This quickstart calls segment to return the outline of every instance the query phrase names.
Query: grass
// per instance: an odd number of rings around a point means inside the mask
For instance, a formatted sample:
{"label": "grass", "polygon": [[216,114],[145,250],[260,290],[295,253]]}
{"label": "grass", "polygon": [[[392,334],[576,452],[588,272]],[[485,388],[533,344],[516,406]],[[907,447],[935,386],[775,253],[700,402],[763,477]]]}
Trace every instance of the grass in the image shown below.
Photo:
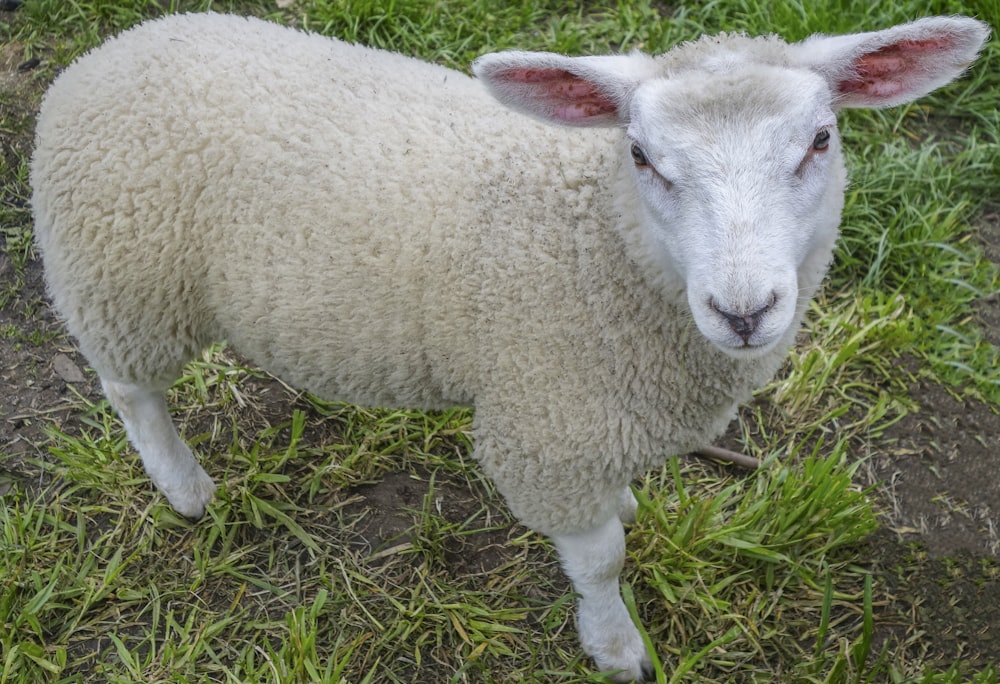
{"label": "grass", "polygon": [[[191,526],[152,491],[112,412],[86,392],[68,399],[74,418],[45,420],[46,432],[24,449],[0,448],[0,682],[601,682],[577,647],[572,596],[546,541],[516,524],[468,457],[471,413],[461,410],[437,414],[359,409],[300,395],[218,347],[192,366],[170,392],[176,420],[221,486],[205,520]],[[805,337],[780,376],[743,415],[737,429],[744,449],[764,459],[765,467],[750,475],[677,458],[636,484],[640,519],[630,532],[625,597],[659,654],[659,682],[799,682],[998,683],[996,668],[924,660],[912,645],[927,635],[879,636],[888,601],[884,580],[864,561],[866,539],[880,526],[872,495],[854,485],[861,451],[913,407],[901,358],[918,358],[926,377],[1000,405],[1000,358],[971,315],[976,302],[1000,289],[1000,273],[976,244],[976,223],[1000,202],[1000,117],[996,109],[1000,54],[995,41],[967,79],[912,106],[879,112],[847,112],[841,123],[852,174],[841,241],[828,286],[812,308]],[[108,34],[165,11],[235,10],[464,68],[480,52],[511,47],[579,53],[663,48],[715,30],[777,31],[788,38],[874,28],[932,13],[974,13],[1000,27],[996,1],[919,3],[714,1],[667,6],[647,2],[568,6],[561,2],[301,0],[281,9],[275,2],[27,0],[17,13],[0,13],[0,33],[22,58],[39,57],[43,64],[0,98],[0,226],[9,273],[0,292],[0,306],[21,317],[3,326],[0,339],[38,348],[51,343],[39,321],[44,313],[29,279],[35,263],[27,207],[31,112],[53,72]]]}

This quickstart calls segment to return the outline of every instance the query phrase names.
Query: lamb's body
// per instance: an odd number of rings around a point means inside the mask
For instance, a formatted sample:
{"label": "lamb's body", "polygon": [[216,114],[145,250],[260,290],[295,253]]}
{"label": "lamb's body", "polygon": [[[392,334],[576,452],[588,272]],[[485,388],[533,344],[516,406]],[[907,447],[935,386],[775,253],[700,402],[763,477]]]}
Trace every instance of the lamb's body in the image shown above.
{"label": "lamb's body", "polygon": [[[39,121],[36,161],[38,233],[56,306],[102,379],[166,385],[178,377],[181,367],[210,342],[224,340],[279,377],[320,396],[362,404],[418,407],[477,406],[476,454],[523,522],[549,534],[588,527],[582,500],[600,501],[663,458],[705,445],[727,426],[738,402],[773,374],[786,350],[781,346],[766,358],[742,363],[726,355],[695,331],[680,291],[675,302],[650,285],[613,225],[634,218],[638,202],[612,188],[623,170],[613,131],[564,129],[537,123],[499,106],[478,81],[444,68],[243,19],[187,16],[133,30],[67,70],[50,93]],[[150,86],[177,73],[185,78],[168,92]],[[101,112],[88,120],[72,119],[78,111]],[[148,47],[136,59],[132,39]],[[220,28],[229,44],[217,49]]]}
{"label": "lamb's body", "polygon": [[[250,20],[216,15],[186,15],[150,23],[114,39],[65,70],[43,102],[32,169],[36,231],[55,305],[105,385],[154,481],[182,513],[199,516],[213,486],[171,426],[161,394],[188,361],[211,341],[225,340],[285,381],[328,398],[363,404],[432,408],[473,404],[475,455],[523,523],[552,535],[580,594],[581,639],[600,665],[639,678],[648,666],[641,640],[619,599],[616,584],[625,550],[618,515],[629,517],[627,482],[665,457],[706,445],[726,428],[737,406],[776,371],[830,259],[842,202],[844,172],[831,113],[836,97],[869,98],[855,73],[836,90],[816,68],[790,68],[799,54],[780,41],[736,38],[690,46],[657,62],[637,55],[591,62],[517,53],[482,60],[479,69],[500,98],[540,116],[574,124],[587,117],[628,122],[632,151],[621,130],[560,128],[541,124],[502,108],[481,84],[455,71]],[[889,40],[869,38],[853,67],[860,71]],[[688,250],[701,241],[725,246],[693,265]],[[677,166],[699,144],[713,149],[686,171]],[[665,169],[690,181],[686,197],[658,172]],[[760,156],[760,148],[791,138],[790,152]],[[732,108],[755,120],[732,135]],[[663,130],[676,128],[676,150],[663,153]],[[673,76],[691,68],[713,76],[690,81]],[[698,195],[699,172],[717,204]],[[751,66],[733,78],[727,75],[742,60]],[[895,39],[914,44],[910,29]],[[767,251],[789,252],[769,262]]]}

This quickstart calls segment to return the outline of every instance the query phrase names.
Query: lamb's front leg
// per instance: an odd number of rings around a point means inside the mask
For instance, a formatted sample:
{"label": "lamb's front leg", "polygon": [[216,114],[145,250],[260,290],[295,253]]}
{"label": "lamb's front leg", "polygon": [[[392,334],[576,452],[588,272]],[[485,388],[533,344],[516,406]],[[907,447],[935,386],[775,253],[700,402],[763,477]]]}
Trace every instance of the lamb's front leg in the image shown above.
{"label": "lamb's front leg", "polygon": [[621,671],[613,680],[618,682],[652,681],[654,677],[652,665],[637,627],[633,623],[620,595],[619,576],[624,563],[625,551],[624,529],[618,517],[612,517],[600,526],[581,532],[552,536],[564,569],[580,596],[578,608],[578,633],[583,648],[603,671]]}

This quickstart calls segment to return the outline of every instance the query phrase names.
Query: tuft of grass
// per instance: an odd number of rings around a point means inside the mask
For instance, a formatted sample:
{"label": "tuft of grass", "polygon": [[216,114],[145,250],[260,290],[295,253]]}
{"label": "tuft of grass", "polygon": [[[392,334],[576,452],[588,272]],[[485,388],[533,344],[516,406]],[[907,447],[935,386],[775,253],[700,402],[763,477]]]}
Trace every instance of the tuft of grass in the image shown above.
{"label": "tuft of grass", "polygon": [[[666,473],[647,481],[648,491],[639,492],[641,518],[629,541],[642,577],[641,587],[654,596],[644,607],[648,614],[669,616],[669,622],[649,625],[650,635],[677,660],[671,681],[722,681],[717,672],[765,673],[777,662],[810,662],[810,654],[799,645],[813,638],[817,644],[812,663],[828,649],[821,611],[829,611],[829,601],[822,601],[822,587],[836,580],[845,586],[834,596],[842,608],[858,598],[865,571],[853,565],[857,544],[875,529],[875,517],[865,494],[852,485],[853,466],[846,465],[844,442],[823,457],[819,443],[812,453],[791,465],[769,459],[762,470],[743,480],[723,481],[710,477],[692,482],[690,472],[682,475],[678,460],[671,460]],[[858,623],[838,625],[841,639],[863,625],[848,611],[837,619]]]}
{"label": "tuft of grass", "polygon": [[[898,299],[903,310],[884,343],[920,350],[941,378],[960,386],[971,383],[984,396],[995,402],[1000,401],[1000,354],[967,319],[973,303],[1000,292],[1000,267],[986,260],[968,223],[995,193],[1000,157],[1000,118],[995,116],[988,131],[973,127],[966,146],[955,152],[952,143],[921,139],[921,135],[905,128],[914,124],[902,120],[900,132],[876,145],[846,143],[852,167],[856,169],[847,200],[842,235],[832,276],[833,283],[871,293],[872,300]],[[848,139],[856,134],[848,129]]]}

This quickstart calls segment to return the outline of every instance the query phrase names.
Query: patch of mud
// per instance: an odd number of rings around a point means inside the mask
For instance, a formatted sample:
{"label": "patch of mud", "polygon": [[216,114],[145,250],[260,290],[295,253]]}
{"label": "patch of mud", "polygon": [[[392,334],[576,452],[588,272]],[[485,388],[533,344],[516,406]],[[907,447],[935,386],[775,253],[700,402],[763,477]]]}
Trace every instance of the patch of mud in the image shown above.
{"label": "patch of mud", "polygon": [[963,553],[953,557],[932,557],[918,544],[902,544],[891,530],[879,529],[869,543],[875,581],[890,598],[890,605],[878,611],[875,626],[875,643],[888,645],[893,653],[901,644],[922,662],[936,661],[945,665],[958,662],[966,673],[1000,663],[1000,616],[994,608],[1000,604],[1000,565],[973,554]]}
{"label": "patch of mud", "polygon": [[887,508],[886,517],[891,528],[905,541],[921,541],[933,556],[951,556],[965,552],[1000,558],[1000,452],[1000,418],[995,407],[971,400],[959,400],[939,385],[919,381],[910,388],[911,396],[920,403],[920,410],[905,417],[885,433],[889,446],[873,455],[872,470],[883,485],[880,491]]}

